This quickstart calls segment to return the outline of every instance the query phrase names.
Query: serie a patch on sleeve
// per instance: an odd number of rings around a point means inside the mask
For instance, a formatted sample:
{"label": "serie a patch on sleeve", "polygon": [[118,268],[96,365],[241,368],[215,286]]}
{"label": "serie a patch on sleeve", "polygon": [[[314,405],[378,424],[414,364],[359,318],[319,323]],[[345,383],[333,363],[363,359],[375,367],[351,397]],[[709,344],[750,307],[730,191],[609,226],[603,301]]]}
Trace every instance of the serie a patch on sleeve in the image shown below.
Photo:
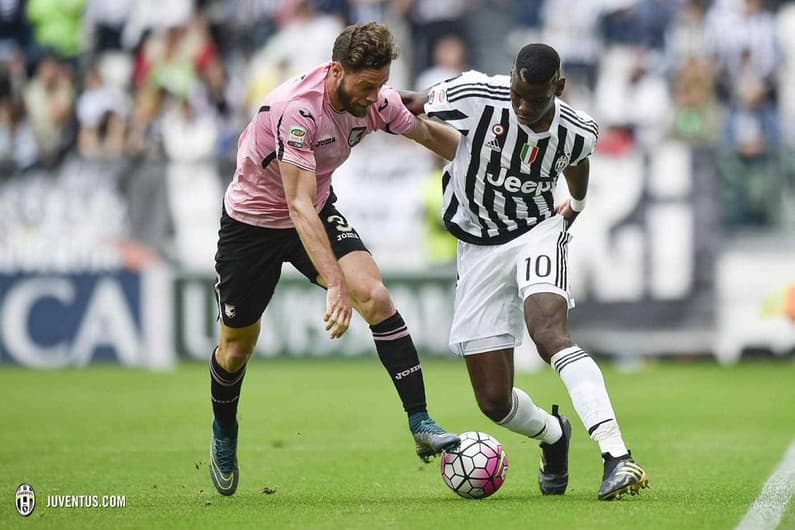
{"label": "serie a patch on sleeve", "polygon": [[300,148],[304,145],[306,134],[306,129],[302,127],[297,125],[290,126],[287,142],[288,145],[296,148]]}

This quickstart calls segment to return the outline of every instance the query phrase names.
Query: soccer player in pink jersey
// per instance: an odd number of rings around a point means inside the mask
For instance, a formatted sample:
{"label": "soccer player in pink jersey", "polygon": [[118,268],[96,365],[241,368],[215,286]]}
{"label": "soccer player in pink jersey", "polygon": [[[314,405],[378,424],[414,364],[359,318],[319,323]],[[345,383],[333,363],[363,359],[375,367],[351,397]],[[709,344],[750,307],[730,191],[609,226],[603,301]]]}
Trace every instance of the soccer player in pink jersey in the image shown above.
{"label": "soccer player in pink jersey", "polygon": [[260,319],[273,294],[284,262],[289,262],[311,281],[327,289],[325,319],[330,338],[338,338],[348,330],[353,306],[370,325],[378,355],[394,383],[408,417],[418,456],[427,462],[434,455],[459,443],[459,437],[444,430],[428,415],[420,360],[406,325],[383,284],[379,269],[358,234],[334,205],[336,199],[331,186],[332,175],[366,134],[380,130],[407,136],[449,160],[454,157],[458,133],[440,124],[416,118],[405,108],[397,91],[385,86],[398,51],[390,31],[378,22],[349,26],[335,39],[332,60],[274,89],[239,138],[235,177],[226,191],[216,256],[217,292],[220,316],[220,342],[210,359],[211,393],[214,414],[210,474],[217,491],[226,496],[236,492],[239,474],[236,454],[238,429],[236,411],[247,362],[254,349],[260,330]]}

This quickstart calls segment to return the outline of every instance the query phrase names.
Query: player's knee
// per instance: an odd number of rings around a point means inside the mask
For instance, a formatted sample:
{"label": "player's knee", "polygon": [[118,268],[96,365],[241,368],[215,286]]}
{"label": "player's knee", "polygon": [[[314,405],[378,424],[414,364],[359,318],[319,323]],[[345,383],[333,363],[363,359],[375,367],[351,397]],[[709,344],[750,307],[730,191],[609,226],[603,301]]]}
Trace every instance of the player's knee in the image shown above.
{"label": "player's knee", "polygon": [[478,405],[482,413],[494,422],[499,422],[505,418],[510,413],[512,404],[510,395],[505,396],[500,393],[488,393],[477,396]]}
{"label": "player's knee", "polygon": [[391,297],[387,289],[381,281],[371,281],[362,284],[353,289],[351,293],[357,308],[362,315],[369,324],[377,324],[390,316],[394,313],[394,309]]}
{"label": "player's knee", "polygon": [[254,343],[250,341],[227,341],[219,346],[216,356],[221,367],[230,372],[236,372],[245,365],[253,352],[254,347]]}
{"label": "player's knee", "polygon": [[552,355],[573,344],[569,336],[560,327],[553,324],[542,324],[534,328],[530,335],[535,344],[539,354],[546,363],[550,362]]}

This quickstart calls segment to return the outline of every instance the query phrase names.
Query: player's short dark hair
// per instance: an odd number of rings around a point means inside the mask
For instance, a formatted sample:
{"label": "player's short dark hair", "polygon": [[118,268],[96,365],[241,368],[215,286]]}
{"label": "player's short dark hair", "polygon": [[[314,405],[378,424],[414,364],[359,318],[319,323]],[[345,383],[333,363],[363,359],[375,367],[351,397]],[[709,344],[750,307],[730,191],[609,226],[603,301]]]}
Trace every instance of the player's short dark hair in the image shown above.
{"label": "player's short dark hair", "polygon": [[399,56],[399,50],[389,29],[384,25],[374,22],[368,22],[351,25],[345,28],[337,37],[334,43],[332,55],[332,60],[341,63],[345,70],[356,72],[365,69],[379,69],[388,65]]}
{"label": "player's short dark hair", "polygon": [[531,85],[543,84],[549,82],[560,69],[561,62],[558,53],[554,48],[542,43],[534,43],[526,45],[522,48],[517,56],[514,66],[515,71],[524,82]]}

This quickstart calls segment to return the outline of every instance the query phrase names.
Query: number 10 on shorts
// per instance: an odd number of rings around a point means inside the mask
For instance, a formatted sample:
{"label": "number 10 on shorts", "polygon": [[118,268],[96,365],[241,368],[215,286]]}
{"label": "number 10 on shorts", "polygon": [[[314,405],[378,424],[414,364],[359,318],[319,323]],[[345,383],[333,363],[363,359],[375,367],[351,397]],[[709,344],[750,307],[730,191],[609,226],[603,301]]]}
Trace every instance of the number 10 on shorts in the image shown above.
{"label": "number 10 on shorts", "polygon": [[546,255],[537,255],[539,256],[525,258],[525,281],[532,283],[534,279],[547,279],[550,275],[552,271],[552,261],[550,257]]}

